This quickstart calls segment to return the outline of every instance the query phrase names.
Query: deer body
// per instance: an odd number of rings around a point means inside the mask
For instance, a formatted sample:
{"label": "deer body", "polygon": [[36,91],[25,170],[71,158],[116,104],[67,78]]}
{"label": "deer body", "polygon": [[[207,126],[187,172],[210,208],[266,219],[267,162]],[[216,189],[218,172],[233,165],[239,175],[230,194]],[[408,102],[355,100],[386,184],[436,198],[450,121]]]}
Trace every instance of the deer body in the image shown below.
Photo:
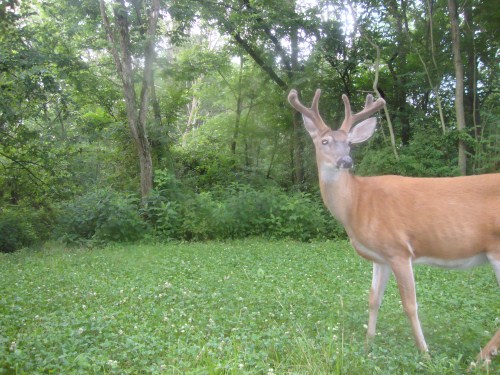
{"label": "deer body", "polygon": [[[417,178],[397,176],[358,177],[351,174],[352,160],[349,154],[351,144],[363,142],[371,136],[375,130],[376,120],[368,117],[384,106],[385,102],[381,99],[374,102],[372,97],[368,95],[364,110],[353,116],[347,96],[343,96],[346,112],[346,117],[340,129],[333,132],[323,121],[318,111],[319,89],[315,94],[311,108],[304,107],[298,100],[297,91],[291,90],[288,101],[303,115],[304,124],[315,144],[321,194],[324,202],[330,211],[343,225],[356,251],[363,257],[373,262],[373,274],[369,300],[368,341],[375,336],[377,316],[387,282],[391,274],[395,275],[405,312],[410,321],[417,345],[423,352],[428,350],[418,317],[413,264],[424,264],[455,269],[463,269],[490,262],[493,267],[500,286],[500,174],[444,178]],[[478,355],[480,359],[488,360],[497,352],[500,345],[500,329]],[[500,305],[500,301],[494,299],[493,303]],[[354,123],[362,120],[357,126],[353,127]]]}
{"label": "deer body", "polygon": [[[486,254],[498,248],[500,239],[500,174],[446,178],[415,178],[396,176],[356,177],[344,170],[339,172],[336,180],[325,179],[320,176],[322,197],[329,210],[344,226],[353,242],[360,245],[359,252],[361,256],[380,263],[388,263],[394,255],[394,249],[398,249],[399,255],[409,257],[416,263],[435,265],[451,268],[463,268],[487,262]],[[369,251],[361,249],[374,249]]]}

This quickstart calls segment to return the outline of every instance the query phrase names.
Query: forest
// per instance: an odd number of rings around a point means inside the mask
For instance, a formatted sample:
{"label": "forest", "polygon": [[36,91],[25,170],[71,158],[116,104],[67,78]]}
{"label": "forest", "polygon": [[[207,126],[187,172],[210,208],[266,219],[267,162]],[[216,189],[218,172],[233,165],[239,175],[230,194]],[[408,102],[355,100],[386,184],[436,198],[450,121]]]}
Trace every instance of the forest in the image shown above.
{"label": "forest", "polygon": [[342,93],[348,95],[354,109],[361,108],[368,92],[385,99],[387,106],[379,115],[377,132],[369,142],[353,149],[356,175],[452,176],[498,172],[500,168],[499,82],[500,9],[494,0],[345,0],[98,0],[7,0],[0,3],[0,252],[9,252],[49,241],[86,246],[111,242],[227,239],[257,236],[305,241],[345,237],[342,227],[331,218],[320,200],[314,148],[302,125],[302,118],[286,101],[289,90],[298,89],[303,102],[309,104],[317,87],[322,89],[320,111],[329,125],[336,128],[343,117]]}

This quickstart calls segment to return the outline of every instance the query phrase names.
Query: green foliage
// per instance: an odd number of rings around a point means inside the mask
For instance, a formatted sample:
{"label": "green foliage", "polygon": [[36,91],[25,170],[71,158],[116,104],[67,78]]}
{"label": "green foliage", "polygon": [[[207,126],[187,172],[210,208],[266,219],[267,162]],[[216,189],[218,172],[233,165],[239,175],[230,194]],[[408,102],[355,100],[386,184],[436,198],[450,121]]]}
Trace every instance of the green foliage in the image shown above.
{"label": "green foliage", "polygon": [[345,236],[344,232],[340,223],[334,220],[324,207],[319,197],[315,199],[309,193],[297,192],[291,195],[287,194],[277,195],[278,202],[272,207],[273,211],[270,212],[269,225],[269,230],[272,237],[281,238],[279,237],[291,238],[303,241],[308,241],[313,239],[322,238],[330,239],[341,238]]}
{"label": "green foliage", "polygon": [[437,177],[454,176],[458,174],[455,149],[458,141],[456,132],[450,132],[445,135],[439,133],[439,129],[422,128],[415,132],[412,140],[407,146],[403,146],[398,149],[399,156],[399,160],[396,160],[391,148],[387,145],[383,147],[379,146],[373,148],[363,147],[357,153],[361,159],[356,167],[356,173],[363,175],[372,175],[395,174],[418,177]]}
{"label": "green foliage", "polygon": [[157,188],[155,192],[145,203],[141,213],[151,225],[156,236],[160,239],[205,240],[210,239],[242,238],[250,236],[265,236],[271,238],[290,238],[302,241],[343,237],[344,233],[340,224],[334,221],[324,207],[318,196],[315,200],[312,195],[300,192],[287,193],[277,187],[268,187],[261,189],[256,189],[248,185],[234,183],[205,192],[195,192],[167,173],[158,170],[156,174]]}
{"label": "green foliage", "polygon": [[241,169],[235,166],[235,159],[231,156],[214,147],[212,142],[208,139],[199,143],[199,148],[192,150],[178,150],[177,155],[178,171],[186,181],[195,186],[197,190],[206,190],[221,183],[229,183],[236,180],[241,173]]}
{"label": "green foliage", "polygon": [[[70,224],[61,219],[58,236],[69,242],[105,241],[141,238],[149,224],[158,238],[187,240],[235,238],[258,235],[274,238],[288,237],[303,240],[343,236],[342,228],[331,219],[316,194],[317,178],[313,146],[285,98],[289,88],[297,88],[305,105],[309,103],[317,86],[324,90],[318,107],[327,122],[336,128],[343,115],[341,93],[349,94],[353,109],[360,110],[366,91],[373,87],[375,51],[371,41],[381,49],[378,87],[392,118],[400,160],[396,160],[379,131],[374,142],[355,150],[356,173],[367,175],[392,173],[415,176],[455,176],[459,138],[467,144],[468,174],[498,172],[500,164],[498,114],[498,44],[494,37],[494,18],[480,0],[464,3],[463,16],[470,10],[472,17],[462,24],[461,32],[465,69],[467,130],[459,133],[454,127],[454,72],[450,48],[449,18],[446,3],[430,7],[424,2],[409,3],[404,7],[395,7],[388,3],[353,1],[352,11],[339,2],[236,1],[215,2],[179,1],[161,3],[160,22],[160,44],[153,74],[154,86],[147,111],[147,133],[157,173],[154,192],[140,211],[138,201],[122,192],[136,191],[140,181],[137,149],[130,136],[123,96],[105,34],[98,1],[82,0],[76,8],[71,2],[31,2],[7,1],[0,12],[0,106],[0,204],[17,205],[38,239],[45,240],[53,227],[52,213],[45,207],[56,206],[71,217]],[[134,61],[144,61],[144,21],[136,4],[132,2],[118,8],[128,18]],[[83,192],[113,185],[113,190],[102,208],[97,192]],[[135,70],[133,79],[138,100],[142,79]],[[442,135],[438,106],[442,111],[446,136]],[[82,218],[70,205],[83,206]],[[161,171],[163,167],[175,172],[177,179]],[[294,192],[296,188],[307,189],[312,195]],[[72,202],[58,205],[74,196],[81,196]],[[400,29],[411,18],[411,28]],[[353,29],[352,16],[359,27]]]}
{"label": "green foliage", "polygon": [[[149,234],[159,241],[180,240],[201,240],[239,238],[254,236],[264,236],[268,238],[288,238],[303,241],[343,238],[345,234],[340,224],[334,220],[324,207],[318,195],[300,192],[286,192],[276,187],[268,187],[257,189],[245,184],[232,183],[227,186],[219,186],[209,191],[197,192],[168,172],[160,170],[155,173],[156,188],[148,198],[141,203],[135,195],[119,193],[110,189],[97,189],[60,204],[54,213],[43,210],[37,211],[33,226],[33,232],[40,238],[47,239],[48,227],[55,227],[52,237],[68,244],[87,244],[140,240]],[[26,219],[19,219],[18,223],[23,223]]]}
{"label": "green foliage", "polygon": [[0,210],[0,252],[11,252],[33,245],[39,238],[33,224],[34,218],[29,212],[14,207],[12,208],[5,208]]}
{"label": "green foliage", "polygon": [[[223,242],[117,245],[84,251],[51,246],[37,252],[22,251],[12,254],[0,254],[0,373],[5,374],[143,374],[410,374],[447,375],[464,374],[482,345],[493,335],[497,326],[499,291],[492,268],[478,268],[464,273],[421,266],[415,268],[419,298],[419,313],[431,352],[429,359],[421,356],[416,349],[408,321],[401,308],[399,294],[393,278],[389,283],[379,316],[378,333],[370,354],[364,350],[371,265],[356,255],[347,241],[315,243],[249,239]],[[471,374],[498,374],[499,358],[486,367],[472,368]]]}
{"label": "green foliage", "polygon": [[147,230],[147,225],[138,214],[139,199],[132,195],[123,195],[108,189],[93,190],[66,203],[61,204],[55,237],[66,243],[83,243],[95,241],[99,242],[120,241],[134,241],[143,238]]}

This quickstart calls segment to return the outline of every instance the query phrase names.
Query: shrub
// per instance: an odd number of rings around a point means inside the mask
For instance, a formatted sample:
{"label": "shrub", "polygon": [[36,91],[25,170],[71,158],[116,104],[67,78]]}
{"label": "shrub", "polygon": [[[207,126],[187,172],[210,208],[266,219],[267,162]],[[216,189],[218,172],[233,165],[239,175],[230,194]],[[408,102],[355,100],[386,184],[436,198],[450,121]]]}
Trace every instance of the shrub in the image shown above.
{"label": "shrub", "polygon": [[339,228],[339,224],[334,221],[326,211],[320,201],[312,199],[311,194],[299,192],[289,196],[283,196],[282,202],[280,206],[275,208],[275,211],[270,219],[270,227],[273,235],[277,237],[287,237],[303,241],[307,241],[318,238],[329,238],[341,236],[342,231]]}
{"label": "shrub", "polygon": [[234,184],[230,184],[223,193],[223,209],[221,213],[221,219],[225,236],[232,238],[269,234],[270,230],[270,218],[275,207],[280,205],[280,201],[282,197],[281,193],[278,189],[270,188],[262,190],[256,190],[246,185]]}
{"label": "shrub", "polygon": [[170,200],[159,192],[154,192],[143,207],[141,211],[151,226],[154,234],[157,238],[165,240],[199,240],[220,239],[228,237],[221,234],[225,231],[221,227],[223,226],[221,216],[223,215],[221,207],[222,203],[215,200],[210,192],[204,192],[188,196],[184,196],[185,200],[177,201]]}
{"label": "shrub", "polygon": [[178,238],[182,228],[182,210],[179,201],[169,200],[158,191],[153,191],[146,201],[141,209],[142,216],[146,219],[153,229],[153,233],[156,237],[160,237],[166,239],[174,239]]}
{"label": "shrub", "polygon": [[32,224],[32,218],[28,211],[13,207],[15,208],[3,209],[0,213],[0,252],[12,252],[22,248],[33,245],[38,239],[36,232]]}
{"label": "shrub", "polygon": [[370,149],[367,147],[360,147],[355,151],[356,173],[360,175],[381,175],[394,174],[418,177],[427,177],[452,176],[457,175],[456,144],[458,141],[455,134],[451,132],[446,135],[439,134],[438,129],[423,128],[425,129],[416,129],[411,142],[405,146],[400,146],[398,149],[399,161],[395,158],[391,147],[381,147],[374,149]]}
{"label": "shrub", "polygon": [[80,243],[90,241],[134,241],[142,238],[147,231],[147,226],[139,214],[139,199],[131,195],[123,195],[108,189],[102,189],[93,191],[61,205],[59,214],[58,227],[55,235],[65,243]]}
{"label": "shrub", "polygon": [[221,235],[221,223],[220,216],[223,209],[221,206],[222,203],[215,200],[211,192],[204,192],[197,194],[183,204],[182,217],[182,225],[180,235],[181,239],[196,240],[221,239],[225,237]]}
{"label": "shrub", "polygon": [[247,185],[233,183],[226,187],[216,189],[212,192],[185,194],[182,200],[171,200],[171,193],[166,189],[154,193],[143,207],[143,215],[151,225],[156,236],[161,239],[198,240],[237,238],[252,236],[264,236],[272,238],[287,238],[305,241],[322,238],[336,238],[344,236],[343,228],[331,216],[324,207],[319,197],[300,192],[288,193],[273,187],[257,190]]}

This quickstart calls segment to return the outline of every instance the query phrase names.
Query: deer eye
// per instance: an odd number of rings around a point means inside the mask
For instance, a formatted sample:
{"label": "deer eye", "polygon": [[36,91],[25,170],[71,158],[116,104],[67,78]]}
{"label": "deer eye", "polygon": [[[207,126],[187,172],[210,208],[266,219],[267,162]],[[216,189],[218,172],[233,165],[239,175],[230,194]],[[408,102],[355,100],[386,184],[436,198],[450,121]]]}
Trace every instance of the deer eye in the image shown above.
{"label": "deer eye", "polygon": [[328,140],[327,139],[323,139],[321,143],[324,145],[327,145],[328,144]]}

